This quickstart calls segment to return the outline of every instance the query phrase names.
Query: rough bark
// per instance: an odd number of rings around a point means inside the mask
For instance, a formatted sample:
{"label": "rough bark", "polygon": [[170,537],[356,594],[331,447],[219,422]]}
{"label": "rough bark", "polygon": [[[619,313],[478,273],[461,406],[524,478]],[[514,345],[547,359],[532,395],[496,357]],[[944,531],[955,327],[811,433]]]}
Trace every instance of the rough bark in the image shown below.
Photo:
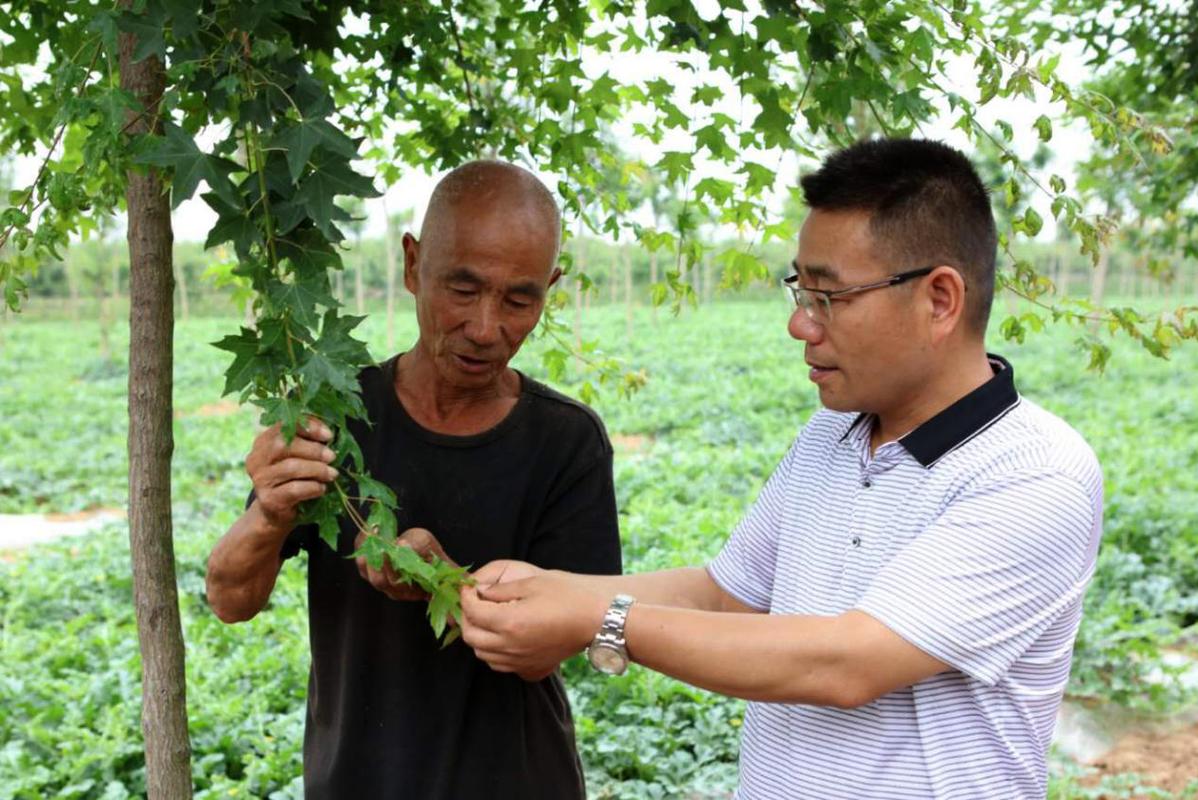
{"label": "rough bark", "polygon": [[[129,172],[126,192],[130,267],[130,340],[128,392],[129,522],[134,598],[142,663],[143,694],[142,725],[145,744],[147,794],[150,800],[178,800],[192,797],[190,751],[187,726],[184,650],[178,602],[172,535],[170,469],[172,450],[173,237],[169,196],[159,172]],[[165,71],[156,56],[133,63],[134,35],[121,35],[121,87],[138,98],[145,108],[155,109],[165,89]],[[129,132],[134,136],[156,123],[156,115],[148,114],[132,121]]]}

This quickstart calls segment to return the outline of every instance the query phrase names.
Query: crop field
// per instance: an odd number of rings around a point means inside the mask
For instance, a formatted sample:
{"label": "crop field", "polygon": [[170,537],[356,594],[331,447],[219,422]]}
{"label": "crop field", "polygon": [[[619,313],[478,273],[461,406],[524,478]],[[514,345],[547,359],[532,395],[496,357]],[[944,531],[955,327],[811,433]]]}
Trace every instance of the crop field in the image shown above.
{"label": "crop field", "polygon": [[[1120,341],[1105,374],[1090,373],[1073,343],[1080,332],[1063,327],[1032,335],[1021,346],[994,338],[990,348],[1012,360],[1021,392],[1073,424],[1095,448],[1105,471],[1106,537],[1076,652],[1070,697],[1088,704],[1119,704],[1143,712],[1172,712],[1193,701],[1162,665],[1162,654],[1195,648],[1183,634],[1198,616],[1198,348],[1181,346],[1167,362]],[[787,307],[781,296],[774,301],[718,302],[674,317],[637,308],[629,338],[624,308],[594,307],[583,320],[583,336],[648,375],[648,384],[629,400],[605,390],[596,403],[616,447],[616,483],[627,571],[702,563],[714,555],[818,401],[802,361],[802,346],[786,336]],[[209,611],[204,596],[205,556],[237,514],[249,485],[241,464],[255,431],[255,414],[220,397],[227,355],[208,345],[237,327],[236,318],[180,321],[176,329],[174,493],[175,544],[187,656],[188,692],[196,798],[301,798],[300,759],[308,662],[305,573],[302,559],[287,563],[269,607],[250,623],[226,627]],[[145,793],[140,726],[140,677],[126,527],[114,523],[94,534],[0,555],[0,798],[80,798],[116,800]],[[95,322],[9,321],[0,326],[0,514],[120,508],[126,503],[126,330],[112,330],[112,359],[101,359]],[[592,798],[726,798],[736,780],[737,741],[743,706],[636,668],[617,680],[599,677],[577,659],[564,667]],[[1052,797],[1188,796],[1192,793],[1139,795],[1135,778],[1112,778],[1096,789],[1079,768],[1056,764]],[[540,340],[522,350],[515,366],[544,380]],[[375,357],[386,357],[381,314],[362,327]],[[397,341],[411,343],[416,324],[404,314]],[[578,390],[574,362],[562,390]]]}

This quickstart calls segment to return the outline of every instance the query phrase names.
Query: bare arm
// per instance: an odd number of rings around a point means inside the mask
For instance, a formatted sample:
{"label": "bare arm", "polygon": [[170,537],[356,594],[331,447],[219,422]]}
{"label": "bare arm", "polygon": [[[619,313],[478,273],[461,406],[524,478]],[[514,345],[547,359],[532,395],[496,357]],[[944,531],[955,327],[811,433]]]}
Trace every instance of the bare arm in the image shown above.
{"label": "bare arm", "polygon": [[[750,607],[728,593],[714,581],[706,569],[694,567],[684,567],[641,574],[612,576],[571,574],[571,579],[595,593],[606,597],[608,603],[617,594],[622,593],[632,595],[642,602],[657,605],[698,610],[746,613],[758,613],[757,609]],[[471,575],[481,587],[504,583],[544,574],[545,570],[520,561],[501,560],[492,562]]]}
{"label": "bare arm", "polygon": [[254,617],[266,604],[272,592],[282,563],[280,551],[291,529],[272,526],[262,513],[259,504],[257,499],[218,542],[209,557],[206,583],[208,602],[219,619],[228,623],[245,621]]}
{"label": "bare arm", "polygon": [[662,599],[697,578],[675,570],[647,575],[600,579],[553,572],[463,591],[464,637],[480,657],[498,671],[526,670],[558,662],[583,649],[598,630],[614,589],[631,593],[642,591],[628,616],[625,632],[629,656],[640,664],[692,684],[727,695],[754,700],[854,707],[948,669],[946,665],[920,650],[871,617],[855,610],[833,617],[759,614],[697,604],[706,594],[691,588],[685,607],[658,605]]}
{"label": "bare arm", "polygon": [[639,664],[708,690],[743,699],[851,708],[869,703],[883,695],[949,669],[947,665],[911,645],[877,620],[856,610],[833,616],[716,614],[637,604],[630,611],[626,628],[629,656]]}

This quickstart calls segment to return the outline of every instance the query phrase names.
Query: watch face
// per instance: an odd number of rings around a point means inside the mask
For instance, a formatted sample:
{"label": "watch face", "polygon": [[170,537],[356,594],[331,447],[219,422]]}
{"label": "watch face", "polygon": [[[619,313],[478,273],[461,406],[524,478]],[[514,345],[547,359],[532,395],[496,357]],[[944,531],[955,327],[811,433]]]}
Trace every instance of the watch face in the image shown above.
{"label": "watch face", "polygon": [[588,651],[588,658],[593,667],[601,672],[611,675],[621,675],[627,667],[627,658],[622,652],[615,648],[604,645],[593,645]]}

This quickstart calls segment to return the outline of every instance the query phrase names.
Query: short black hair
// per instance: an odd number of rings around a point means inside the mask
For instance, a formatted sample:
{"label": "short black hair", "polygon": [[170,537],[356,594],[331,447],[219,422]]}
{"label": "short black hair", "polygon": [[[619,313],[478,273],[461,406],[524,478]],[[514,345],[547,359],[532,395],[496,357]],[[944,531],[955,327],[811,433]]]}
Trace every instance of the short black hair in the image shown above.
{"label": "short black hair", "polygon": [[894,262],[897,270],[944,264],[958,268],[967,286],[965,318],[972,331],[985,334],[994,292],[997,233],[988,191],[969,159],[959,151],[941,142],[909,139],[879,139],[859,142],[830,156],[818,170],[800,179],[806,204],[813,210],[870,212],[870,230],[879,255]]}

